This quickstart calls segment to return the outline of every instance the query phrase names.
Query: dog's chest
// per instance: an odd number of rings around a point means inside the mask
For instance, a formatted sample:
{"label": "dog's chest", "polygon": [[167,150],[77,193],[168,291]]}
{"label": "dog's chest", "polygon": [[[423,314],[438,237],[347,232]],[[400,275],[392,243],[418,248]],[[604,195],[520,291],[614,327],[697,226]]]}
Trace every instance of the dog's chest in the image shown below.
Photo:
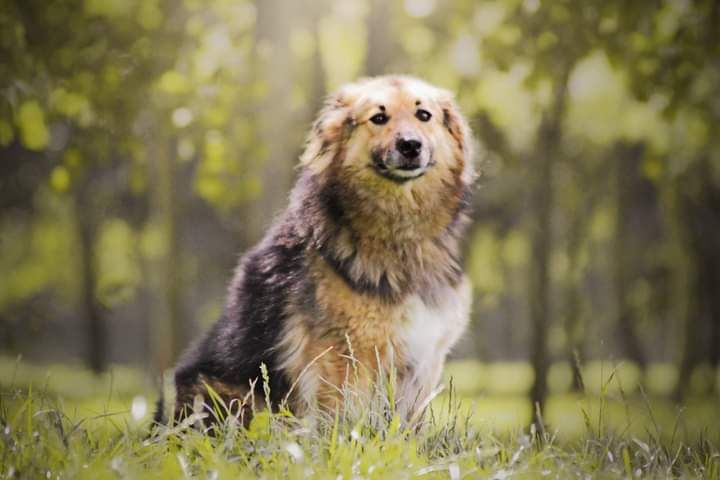
{"label": "dog's chest", "polygon": [[[318,331],[334,333],[330,336],[335,348],[343,352],[349,340],[354,356],[372,367],[379,359],[385,369],[392,364],[401,371],[412,372],[412,376],[430,381],[442,364],[447,353],[461,335],[469,319],[470,289],[468,281],[464,279],[454,286],[438,286],[432,293],[433,301],[425,300],[419,295],[412,295],[400,304],[391,304],[379,299],[354,291],[322,261],[317,263],[314,272],[317,283],[315,290],[315,303],[319,309],[317,314],[322,326]],[[312,345],[320,345],[330,337],[316,338]]]}
{"label": "dog's chest", "polygon": [[460,337],[469,320],[470,292],[468,281],[464,281],[455,287],[448,286],[436,293],[436,302],[427,302],[417,295],[410,297],[403,306],[403,320],[397,325],[395,334],[402,348],[409,367],[418,374],[423,375],[436,368],[438,363],[442,363],[447,353]]}

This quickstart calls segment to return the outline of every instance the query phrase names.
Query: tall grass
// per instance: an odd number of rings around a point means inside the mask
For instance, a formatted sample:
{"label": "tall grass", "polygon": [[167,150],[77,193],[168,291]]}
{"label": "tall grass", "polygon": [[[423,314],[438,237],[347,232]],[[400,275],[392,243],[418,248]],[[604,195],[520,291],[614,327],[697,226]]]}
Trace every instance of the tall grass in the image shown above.
{"label": "tall grass", "polygon": [[[375,384],[370,394],[364,394],[347,385],[343,389],[343,402],[334,410],[315,409],[299,419],[284,407],[275,410],[255,409],[248,427],[219,396],[209,400],[210,411],[199,410],[182,423],[151,427],[135,409],[117,409],[117,405],[128,405],[105,394],[98,402],[101,406],[95,414],[81,415],[69,410],[62,397],[30,386],[5,386],[0,397],[0,478],[306,478],[498,478],[656,478],[679,477],[720,479],[720,451],[710,439],[699,437],[691,444],[667,441],[650,422],[648,435],[639,436],[609,427],[605,422],[608,402],[601,400],[598,414],[586,410],[586,433],[571,442],[559,442],[552,428],[518,429],[501,435],[474,420],[472,414],[450,384],[441,402],[430,404],[424,416],[406,419],[397,411],[392,372],[387,372]],[[644,407],[652,418],[654,410],[649,400]],[[214,422],[201,421],[203,415],[212,415]],[[266,378],[262,395],[268,395]]]}

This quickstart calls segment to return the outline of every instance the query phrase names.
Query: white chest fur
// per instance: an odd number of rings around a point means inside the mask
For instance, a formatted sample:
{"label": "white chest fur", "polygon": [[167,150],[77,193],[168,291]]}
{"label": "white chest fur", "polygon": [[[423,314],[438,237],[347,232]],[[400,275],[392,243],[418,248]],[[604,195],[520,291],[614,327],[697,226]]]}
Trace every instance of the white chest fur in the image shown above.
{"label": "white chest fur", "polygon": [[428,305],[417,295],[410,298],[405,305],[405,321],[399,326],[397,336],[404,348],[404,354],[409,366],[409,371],[405,378],[401,379],[399,387],[405,405],[412,410],[411,406],[419,404],[429,394],[439,381],[446,356],[463,332],[469,321],[471,298],[471,287],[466,277],[455,287],[447,287],[436,293],[437,303]]}

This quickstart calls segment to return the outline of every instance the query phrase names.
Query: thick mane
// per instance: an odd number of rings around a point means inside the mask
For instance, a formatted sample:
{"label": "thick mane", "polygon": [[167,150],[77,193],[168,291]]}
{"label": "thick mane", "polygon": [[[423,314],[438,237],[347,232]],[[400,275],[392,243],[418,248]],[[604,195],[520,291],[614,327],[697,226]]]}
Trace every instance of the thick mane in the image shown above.
{"label": "thick mane", "polygon": [[376,209],[376,205],[359,203],[344,186],[323,175],[317,175],[305,170],[293,193],[295,208],[290,208],[298,229],[309,241],[309,245],[356,291],[380,297],[389,302],[398,302],[408,294],[423,292],[431,296],[436,287],[447,284],[454,285],[461,277],[460,239],[469,221],[470,197],[471,186],[459,183],[449,197],[434,199],[432,208],[424,209],[429,204],[421,202],[410,208],[401,201],[393,209],[385,210]]}

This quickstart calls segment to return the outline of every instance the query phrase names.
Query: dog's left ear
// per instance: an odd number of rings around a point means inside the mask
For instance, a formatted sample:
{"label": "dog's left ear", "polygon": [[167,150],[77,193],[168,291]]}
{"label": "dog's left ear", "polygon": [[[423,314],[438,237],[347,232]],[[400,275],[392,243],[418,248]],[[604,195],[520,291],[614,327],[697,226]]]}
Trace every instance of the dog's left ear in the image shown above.
{"label": "dog's left ear", "polygon": [[355,121],[352,116],[350,92],[345,88],[327,98],[307,138],[305,149],[300,158],[301,166],[310,168],[315,173],[320,173],[327,168],[339,152],[355,125]]}
{"label": "dog's left ear", "polygon": [[474,141],[471,130],[467,122],[461,113],[459,108],[450,93],[446,91],[446,95],[440,100],[440,104],[443,114],[443,124],[455,142],[457,155],[459,155],[464,166],[463,171],[463,180],[469,183],[473,182],[477,175],[474,166]]}

